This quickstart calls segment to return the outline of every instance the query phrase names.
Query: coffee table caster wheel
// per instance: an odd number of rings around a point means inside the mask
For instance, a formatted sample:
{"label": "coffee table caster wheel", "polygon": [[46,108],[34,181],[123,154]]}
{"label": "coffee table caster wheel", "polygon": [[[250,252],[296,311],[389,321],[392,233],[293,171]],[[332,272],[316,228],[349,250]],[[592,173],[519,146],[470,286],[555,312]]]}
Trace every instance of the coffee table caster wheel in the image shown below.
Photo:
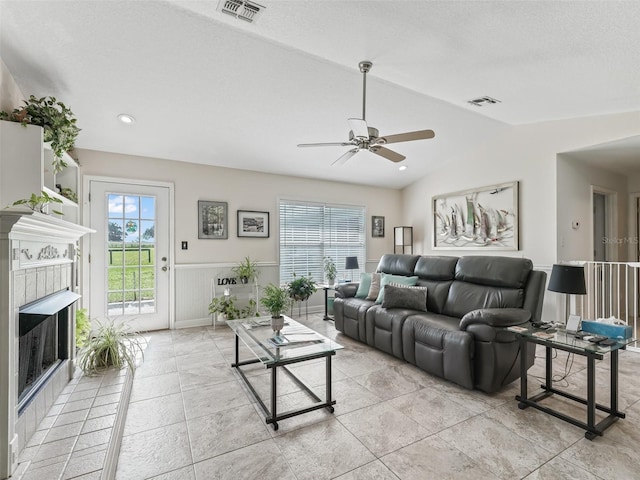
{"label": "coffee table caster wheel", "polygon": [[330,413],[334,413],[334,407],[330,406],[329,408],[328,406],[328,410]]}
{"label": "coffee table caster wheel", "polygon": [[277,422],[275,422],[272,424],[274,431],[277,431],[279,428],[279,426]]}
{"label": "coffee table caster wheel", "polygon": [[585,434],[585,438],[591,441],[598,436],[596,434],[592,432],[586,432]]}
{"label": "coffee table caster wheel", "polygon": [[522,410],[526,409],[527,407],[527,405],[523,403],[519,403],[518,406],[519,409]]}

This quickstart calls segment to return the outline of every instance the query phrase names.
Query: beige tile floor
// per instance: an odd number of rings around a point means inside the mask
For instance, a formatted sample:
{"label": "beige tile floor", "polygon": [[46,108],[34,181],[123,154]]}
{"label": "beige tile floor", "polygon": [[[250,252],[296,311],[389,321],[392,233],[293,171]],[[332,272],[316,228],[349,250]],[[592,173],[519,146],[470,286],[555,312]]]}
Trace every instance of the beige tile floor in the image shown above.
{"label": "beige tile floor", "polygon": [[[514,397],[519,390],[519,381],[494,396],[465,389],[427,374],[406,363],[354,341],[337,332],[331,322],[323,322],[319,314],[300,321],[345,345],[333,362],[334,397],[337,401],[334,415],[323,410],[281,421],[277,432],[266,425],[260,409],[229,366],[233,353],[234,336],[227,328],[197,328],[152,334],[143,365],[136,372],[117,470],[116,479],[314,479],[494,479],[563,479],[640,479],[640,375],[640,355],[623,351],[620,362],[620,403],[628,417],[612,426],[603,437],[589,442],[580,429],[534,409],[519,410]],[[286,376],[280,376],[279,408],[289,409],[309,400]],[[294,366],[295,373],[323,394],[324,366],[322,361]],[[586,363],[577,357],[565,384],[569,390],[584,392]],[[266,370],[258,365],[249,371],[258,390],[267,398],[270,379]],[[599,392],[608,392],[608,364],[604,360],[598,367]],[[547,400],[559,409],[583,416],[582,408],[556,398]],[[543,375],[543,362],[541,358],[530,372],[531,391],[540,387],[535,375]],[[565,364],[562,352],[554,364],[561,374]],[[605,404],[609,399],[601,394],[599,400]]]}

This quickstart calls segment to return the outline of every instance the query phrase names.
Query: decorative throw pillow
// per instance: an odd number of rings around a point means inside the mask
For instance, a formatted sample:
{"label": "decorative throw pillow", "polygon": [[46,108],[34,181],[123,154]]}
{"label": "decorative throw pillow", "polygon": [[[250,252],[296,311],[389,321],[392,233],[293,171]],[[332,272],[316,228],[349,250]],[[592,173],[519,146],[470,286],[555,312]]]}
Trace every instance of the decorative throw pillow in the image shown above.
{"label": "decorative throw pillow", "polygon": [[371,282],[370,289],[367,295],[366,300],[376,300],[379,294],[380,289],[381,275],[382,274],[374,273],[371,276]]}
{"label": "decorative throw pillow", "polygon": [[363,299],[367,297],[371,286],[371,273],[361,273],[359,286],[355,295],[356,298],[361,298]]}
{"label": "decorative throw pillow", "polygon": [[381,273],[380,288],[379,293],[375,303],[381,304],[384,299],[384,286],[392,282],[398,283],[403,285],[416,286],[419,276],[401,276]]}
{"label": "decorative throw pillow", "polygon": [[426,300],[427,302],[427,288],[425,287],[403,285],[395,282],[392,282],[384,286],[385,292],[382,307],[387,308],[403,308],[421,311],[427,311]]}

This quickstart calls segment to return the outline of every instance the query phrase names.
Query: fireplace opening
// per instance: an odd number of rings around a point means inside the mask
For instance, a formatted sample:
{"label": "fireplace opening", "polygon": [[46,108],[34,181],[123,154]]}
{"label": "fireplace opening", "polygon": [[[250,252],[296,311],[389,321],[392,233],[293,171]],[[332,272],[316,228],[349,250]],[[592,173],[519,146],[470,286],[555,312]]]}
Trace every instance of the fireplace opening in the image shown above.
{"label": "fireplace opening", "polygon": [[64,290],[38,300],[21,308],[19,312],[18,389],[18,410],[20,414],[64,360],[70,358],[70,334],[73,322],[71,305],[81,296],[68,290]]}

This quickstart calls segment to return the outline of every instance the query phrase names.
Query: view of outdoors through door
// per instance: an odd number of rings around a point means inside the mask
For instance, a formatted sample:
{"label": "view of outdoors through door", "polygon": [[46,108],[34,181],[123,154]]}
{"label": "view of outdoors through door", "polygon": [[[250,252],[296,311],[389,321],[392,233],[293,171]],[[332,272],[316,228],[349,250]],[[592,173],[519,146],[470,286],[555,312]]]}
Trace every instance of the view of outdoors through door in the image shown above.
{"label": "view of outdoors through door", "polygon": [[107,309],[109,317],[124,315],[147,313],[154,313],[156,309],[155,247],[156,203],[155,197],[134,195],[108,194],[108,244],[106,264],[108,281],[107,289]]}

